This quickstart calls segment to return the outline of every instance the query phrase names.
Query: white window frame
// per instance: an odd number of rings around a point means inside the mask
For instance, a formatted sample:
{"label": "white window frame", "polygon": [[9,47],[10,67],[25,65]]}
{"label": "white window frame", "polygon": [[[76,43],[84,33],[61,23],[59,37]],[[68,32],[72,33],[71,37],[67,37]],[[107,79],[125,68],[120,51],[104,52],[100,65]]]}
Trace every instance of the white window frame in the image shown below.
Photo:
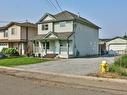
{"label": "white window frame", "polygon": [[49,25],[47,24],[42,24],[42,30],[48,30],[49,29]]}
{"label": "white window frame", "polygon": [[59,23],[60,27],[66,27],[66,22],[64,21],[65,22],[61,22]]}
{"label": "white window frame", "polygon": [[15,35],[16,33],[16,28],[11,28],[11,35]]}

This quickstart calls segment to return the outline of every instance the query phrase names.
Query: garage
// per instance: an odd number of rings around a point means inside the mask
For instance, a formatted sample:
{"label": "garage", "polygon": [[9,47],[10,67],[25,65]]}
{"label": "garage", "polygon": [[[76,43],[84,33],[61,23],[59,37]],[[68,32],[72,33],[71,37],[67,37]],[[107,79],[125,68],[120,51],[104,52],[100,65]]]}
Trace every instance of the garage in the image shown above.
{"label": "garage", "polygon": [[3,48],[7,48],[8,47],[7,43],[0,43],[0,52]]}
{"label": "garage", "polygon": [[127,49],[127,40],[125,38],[119,37],[117,37],[111,40],[106,43],[107,49],[109,52],[112,51],[113,51],[118,54],[125,54],[125,53]]}
{"label": "garage", "polygon": [[109,50],[119,51],[120,50],[125,50],[127,46],[127,45],[109,45]]}

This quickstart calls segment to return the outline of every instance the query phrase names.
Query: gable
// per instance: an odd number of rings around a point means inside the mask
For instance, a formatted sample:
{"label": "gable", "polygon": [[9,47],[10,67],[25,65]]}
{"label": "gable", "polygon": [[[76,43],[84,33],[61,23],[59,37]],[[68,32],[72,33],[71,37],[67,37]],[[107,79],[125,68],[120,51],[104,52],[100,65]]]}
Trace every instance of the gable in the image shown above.
{"label": "gable", "polygon": [[117,43],[119,44],[120,43],[127,43],[127,40],[120,38],[116,38],[118,39],[114,39],[106,43],[110,44],[114,43],[118,44]]}
{"label": "gable", "polygon": [[47,39],[54,39],[58,38],[55,34],[51,33],[48,35],[44,37]]}
{"label": "gable", "polygon": [[36,23],[39,23],[47,21],[55,20],[55,17],[52,15],[48,13],[47,13]]}
{"label": "gable", "polygon": [[51,34],[47,37],[50,38],[57,38],[57,36],[53,34]]}
{"label": "gable", "polygon": [[50,16],[47,16],[42,20],[45,21],[56,20],[54,18]]}

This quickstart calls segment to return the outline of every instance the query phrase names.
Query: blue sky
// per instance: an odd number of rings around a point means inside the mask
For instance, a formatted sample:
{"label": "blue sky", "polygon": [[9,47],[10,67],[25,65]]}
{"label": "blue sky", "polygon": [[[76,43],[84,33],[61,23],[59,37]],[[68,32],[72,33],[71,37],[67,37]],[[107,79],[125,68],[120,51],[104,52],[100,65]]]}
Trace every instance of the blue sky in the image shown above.
{"label": "blue sky", "polygon": [[[109,38],[117,36],[121,36],[125,34],[126,31],[127,33],[127,0],[58,0],[63,10],[67,10],[76,13],[80,12],[80,15],[100,26],[102,28],[100,31],[100,38]],[[23,21],[26,19],[27,19],[32,22],[37,22],[40,18],[45,12],[53,13],[54,14],[58,12],[49,4],[47,0],[1,0],[0,5],[0,21]],[[54,2],[55,4],[55,0],[51,0]],[[0,23],[0,25],[3,25],[3,23]]]}

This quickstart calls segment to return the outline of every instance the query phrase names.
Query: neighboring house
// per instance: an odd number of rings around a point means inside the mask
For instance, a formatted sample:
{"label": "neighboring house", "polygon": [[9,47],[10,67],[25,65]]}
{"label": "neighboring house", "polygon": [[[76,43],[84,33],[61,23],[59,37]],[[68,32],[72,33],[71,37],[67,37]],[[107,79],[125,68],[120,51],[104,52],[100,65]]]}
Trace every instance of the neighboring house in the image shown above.
{"label": "neighboring house", "polygon": [[32,43],[28,41],[30,40],[30,39],[37,35],[37,26],[35,24],[27,22],[23,23],[12,22],[10,23],[4,27],[0,27],[0,50],[1,52],[2,48],[16,48],[19,52],[22,56],[23,55],[27,53],[25,52],[32,52]]}
{"label": "neighboring house", "polygon": [[111,41],[106,42],[106,50],[110,52],[111,51],[113,51],[118,54],[125,54],[127,51],[127,38],[121,37],[116,37],[112,39],[109,40]]}
{"label": "neighboring house", "polygon": [[52,55],[57,55],[57,57],[69,58],[70,57],[78,57],[92,55],[97,55],[98,53],[99,32],[100,27],[81,17],[77,15],[67,11],[64,11],[55,15],[54,15],[47,13],[37,22],[38,26],[38,36],[34,37],[34,39],[32,39],[34,43],[34,47],[33,51],[36,55],[41,54],[41,56]]}
{"label": "neighboring house", "polygon": [[112,39],[99,39],[99,54],[102,55],[106,54],[107,52],[106,43]]}

